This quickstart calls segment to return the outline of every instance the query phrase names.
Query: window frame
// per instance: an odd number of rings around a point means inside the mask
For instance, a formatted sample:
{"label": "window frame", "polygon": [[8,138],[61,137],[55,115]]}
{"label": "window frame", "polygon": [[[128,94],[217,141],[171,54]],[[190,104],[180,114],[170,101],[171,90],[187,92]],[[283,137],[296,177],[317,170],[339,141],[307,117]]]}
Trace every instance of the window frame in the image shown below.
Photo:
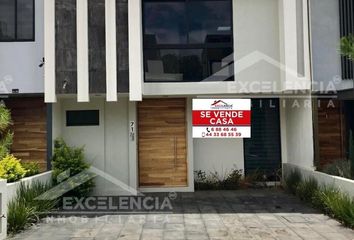
{"label": "window frame", "polygon": [[[145,31],[145,3],[154,2],[186,2],[184,3],[193,2],[204,2],[205,0],[170,0],[166,1],[158,0],[142,0],[142,26],[143,56],[143,60],[145,65],[145,50],[167,50],[172,49],[176,50],[201,49],[201,50],[214,49],[231,48],[234,52],[234,32],[233,9],[233,4],[234,4],[232,0],[206,0],[208,1],[221,1],[219,2],[229,1],[230,6],[229,13],[231,18],[230,25],[231,29],[230,30],[230,42],[226,43],[196,43],[174,44],[158,44],[150,45],[146,44]],[[146,74],[144,68],[144,84],[157,83],[152,81],[146,81]],[[190,25],[188,24],[189,18],[188,14],[188,10],[186,10],[187,24],[187,31],[189,35],[189,31]],[[169,81],[164,81],[160,83],[172,83]],[[184,83],[188,81],[183,81],[178,83]],[[196,83],[201,81],[191,81]],[[234,79],[229,81],[236,81]],[[189,39],[188,35],[186,39]],[[217,82],[219,81],[214,81]]]}
{"label": "window frame", "polygon": [[[158,0],[142,0],[143,2],[142,7],[142,11],[143,19],[142,17],[143,46],[143,50],[148,49],[198,49],[219,48],[234,48],[234,39],[233,32],[234,28],[233,23],[233,1],[231,0],[170,0],[166,1]],[[145,44],[145,21],[144,17],[145,9],[145,3],[148,2],[203,2],[206,1],[221,1],[219,2],[228,1],[230,2],[230,7],[229,11],[231,18],[231,41],[228,43],[196,43],[176,44],[157,44],[153,46],[149,46]],[[189,32],[189,25],[187,25],[187,32]],[[187,18],[187,22],[189,21],[188,17],[190,16],[186,16]]]}
{"label": "window frame", "polygon": [[[100,110],[98,109],[86,109],[84,110],[66,110],[65,113],[65,126],[68,127],[95,127],[100,126],[101,122],[100,115]],[[94,119],[98,121],[88,122],[90,121],[86,122],[82,121],[80,122],[76,120],[70,120],[70,117],[75,117],[79,116],[76,114],[93,114]],[[97,116],[97,120],[96,118]]]}
{"label": "window frame", "polygon": [[[146,44],[145,39],[145,3],[156,2],[183,2],[187,4],[190,2],[203,2],[206,0],[171,0],[167,1],[157,0],[142,0],[142,31],[143,39],[142,37],[143,45],[143,61],[145,65],[145,51],[154,50],[185,50],[192,49],[190,50],[197,49],[203,50],[214,49],[223,49],[230,48],[234,52],[234,32],[233,9],[233,4],[234,4],[232,0],[208,0],[211,1],[218,1],[223,2],[228,1],[230,5],[229,12],[231,21],[230,24],[231,29],[230,30],[230,42],[226,43],[194,43],[172,44],[156,44],[150,45]],[[158,82],[152,81],[146,81],[145,66],[144,68],[144,84],[152,84]],[[189,22],[188,10],[186,8],[187,28],[188,35],[190,27]],[[185,82],[193,83],[197,83],[202,81],[182,81],[177,83],[187,83]],[[161,83],[176,83],[172,81],[158,81]],[[235,81],[235,77],[233,80],[226,80],[229,81]],[[187,35],[187,41],[189,38]],[[188,8],[188,4],[186,7]],[[215,81],[216,83],[219,81]]]}
{"label": "window frame", "polygon": [[15,3],[14,22],[14,29],[15,37],[12,39],[1,39],[0,37],[0,42],[34,42],[35,40],[35,24],[36,26],[35,17],[35,0],[32,0],[33,9],[32,22],[33,20],[32,37],[33,38],[27,39],[18,38],[18,31],[17,33],[18,27],[18,0],[12,0],[16,2]]}

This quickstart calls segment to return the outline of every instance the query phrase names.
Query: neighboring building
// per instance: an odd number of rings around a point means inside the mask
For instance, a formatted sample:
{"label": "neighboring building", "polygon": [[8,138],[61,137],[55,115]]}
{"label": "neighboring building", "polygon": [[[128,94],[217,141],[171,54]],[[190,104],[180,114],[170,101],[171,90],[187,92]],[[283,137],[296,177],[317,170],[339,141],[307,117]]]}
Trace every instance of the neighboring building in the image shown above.
{"label": "neighboring building", "polygon": [[[311,87],[307,1],[271,0],[207,0],[203,1],[117,0],[44,0],[45,42],[45,101],[52,104],[52,137],[63,137],[70,145],[85,146],[87,160],[94,166],[131,187],[144,191],[194,191],[193,170],[217,171],[222,174],[234,168],[243,169],[247,175],[258,169],[264,171],[272,181],[282,162],[287,162],[313,168],[312,108],[310,102]],[[191,107],[193,98],[225,98],[230,97],[253,98],[252,139],[192,139]],[[98,178],[95,194],[121,194],[125,192],[109,182]],[[302,95],[292,95],[292,99],[288,98],[288,92],[301,91]],[[292,107],[294,101],[301,107]]]}
{"label": "neighboring building", "polygon": [[12,150],[15,156],[26,162],[38,162],[42,170],[47,170],[47,159],[51,153],[47,151],[47,110],[50,110],[50,104],[44,104],[44,74],[43,67],[40,67],[43,61],[44,53],[44,14],[43,4],[44,0],[0,0],[0,97],[11,110],[13,121],[14,139]]}
{"label": "neighboring building", "polygon": [[310,0],[310,19],[311,37],[313,92],[317,99],[318,104],[314,104],[315,154],[315,160],[317,168],[322,168],[328,164],[349,157],[349,142],[350,132],[354,130],[354,123],[353,119],[354,113],[354,82],[353,80],[354,68],[353,62],[340,55],[340,39],[354,33],[354,2],[351,0]]}

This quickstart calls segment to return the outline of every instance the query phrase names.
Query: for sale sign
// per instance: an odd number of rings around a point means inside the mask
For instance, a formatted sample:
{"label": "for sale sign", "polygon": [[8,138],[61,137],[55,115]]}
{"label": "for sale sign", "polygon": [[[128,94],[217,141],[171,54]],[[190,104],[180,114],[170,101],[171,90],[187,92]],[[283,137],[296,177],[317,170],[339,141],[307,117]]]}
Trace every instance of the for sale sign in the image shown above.
{"label": "for sale sign", "polygon": [[193,99],[193,138],[251,138],[251,99]]}

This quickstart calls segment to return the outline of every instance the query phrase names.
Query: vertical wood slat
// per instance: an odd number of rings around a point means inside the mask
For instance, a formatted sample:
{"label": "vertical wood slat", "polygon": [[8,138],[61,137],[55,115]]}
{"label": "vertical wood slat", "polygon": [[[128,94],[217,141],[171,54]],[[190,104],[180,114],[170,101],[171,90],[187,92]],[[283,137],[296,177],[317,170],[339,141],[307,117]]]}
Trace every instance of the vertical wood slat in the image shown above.
{"label": "vertical wood slat", "polygon": [[139,103],[138,108],[138,136],[139,182],[140,186],[145,187],[186,187],[188,183],[187,178],[187,155],[186,124],[186,103],[185,99],[149,99]]}
{"label": "vertical wood slat", "polygon": [[89,102],[89,55],[88,48],[89,50],[88,39],[88,0],[76,0],[77,14],[77,71],[77,96],[78,102]]}
{"label": "vertical wood slat", "polygon": [[44,71],[44,84],[45,102],[52,103],[56,102],[56,91],[55,87],[56,83],[55,62],[55,0],[45,0],[44,3],[44,56],[45,60]]}
{"label": "vertical wood slat", "polygon": [[41,170],[44,171],[47,169],[47,133],[46,106],[42,97],[34,98],[10,98],[5,101],[7,107],[11,110],[12,120],[13,122],[12,129],[14,133],[13,143],[11,149],[12,153],[23,162],[35,162],[39,163]]}
{"label": "vertical wood slat", "polygon": [[[345,124],[343,122],[344,117],[342,109],[342,105],[340,101],[332,99],[321,99],[318,108],[317,114],[318,122],[318,136],[317,134],[319,149],[319,167],[323,167],[327,164],[337,161],[346,157],[346,149],[344,141],[345,128]],[[332,101],[332,103],[329,102]]]}
{"label": "vertical wood slat", "polygon": [[105,13],[106,31],[105,29],[106,37],[106,97],[107,101],[117,101],[117,90],[118,92],[117,83],[117,66],[116,33],[116,0],[105,0]]}

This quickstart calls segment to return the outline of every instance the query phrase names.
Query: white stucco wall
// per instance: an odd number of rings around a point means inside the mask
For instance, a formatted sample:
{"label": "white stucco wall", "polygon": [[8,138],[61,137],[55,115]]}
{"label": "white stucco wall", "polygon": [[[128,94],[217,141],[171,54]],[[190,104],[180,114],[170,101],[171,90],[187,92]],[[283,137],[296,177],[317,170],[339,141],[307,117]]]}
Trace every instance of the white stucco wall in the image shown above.
{"label": "white stucco wall", "polygon": [[311,178],[317,180],[320,186],[332,187],[336,189],[338,189],[342,192],[348,194],[349,196],[354,198],[354,180],[349,179],[331,175],[310,169],[291,164],[284,164],[283,169],[283,176],[285,177],[292,172],[296,170],[299,171],[304,179],[308,179]]}
{"label": "white stucco wall", "polygon": [[[95,167],[103,171],[104,169],[105,160],[104,129],[105,125],[104,106],[104,99],[94,98],[96,99],[91,99],[91,103],[78,103],[70,99],[63,99],[61,102],[62,119],[61,123],[62,129],[62,137],[66,142],[69,146],[85,147],[85,155],[86,161]],[[99,110],[100,116],[100,126],[89,126],[67,127],[66,124],[66,116],[65,112],[68,110]],[[94,189],[103,189],[105,182],[101,178],[97,178],[96,183],[97,187]]]}
{"label": "white stucco wall", "polygon": [[0,42],[0,93],[11,93],[13,89],[19,89],[19,93],[43,93],[44,89],[44,75],[43,68],[38,67],[44,55],[44,15],[43,6],[44,0],[35,0],[35,42]]}
{"label": "white stucco wall", "polygon": [[[127,184],[129,183],[129,132],[128,128],[129,124],[128,117],[128,98],[124,98],[115,103],[105,103],[105,108],[105,164],[104,168],[105,172],[114,177]],[[107,194],[113,194],[117,193],[117,187],[113,184],[109,182],[106,182],[105,189]]]}
{"label": "white stucco wall", "polygon": [[310,98],[306,99],[280,99],[281,123],[281,129],[282,155],[283,163],[288,163],[307,168],[313,168],[314,164],[314,154],[312,108],[312,103]]}
{"label": "white stucco wall", "polygon": [[[115,179],[123,183],[128,186],[130,184],[129,145],[129,107],[128,98],[120,98],[118,102],[110,103],[106,102],[105,98],[91,98],[90,103],[79,103],[73,98],[59,99],[57,103],[53,105],[53,118],[62,118],[53,122],[53,137],[61,137],[70,145],[80,147],[84,145],[86,160],[94,167],[109,175],[108,179]],[[66,110],[100,110],[100,126],[90,126],[66,127]],[[109,195],[126,194],[126,192],[102,177],[97,177],[94,195]]]}
{"label": "white stucco wall", "polygon": [[222,175],[227,173],[234,169],[244,169],[244,158],[243,139],[194,139],[194,170],[202,170],[207,173],[212,172],[217,172]]}
{"label": "white stucco wall", "polygon": [[50,184],[51,182],[52,177],[52,173],[53,172],[49,171],[47,172],[46,172],[22,179],[16,182],[6,184],[7,190],[6,204],[7,203],[8,203],[16,197],[17,193],[18,190],[22,183],[23,184],[30,185],[36,182],[39,182],[45,184]]}
{"label": "white stucco wall", "polygon": [[[235,0],[233,9],[234,13],[234,19],[233,23],[234,27],[234,50],[235,58],[238,63],[236,65],[236,71],[237,73],[235,77],[236,81],[241,83],[260,82],[265,82],[273,84],[276,86],[276,90],[280,91],[280,68],[273,65],[266,61],[263,55],[277,62],[280,62],[280,49],[279,26],[279,11],[278,0]],[[261,88],[257,89],[258,85],[248,87],[251,92],[259,91]],[[249,67],[239,71],[238,69],[250,63],[252,63]],[[248,57],[255,53],[259,53],[262,55],[255,55],[251,58]],[[263,93],[265,90],[263,87]]]}

